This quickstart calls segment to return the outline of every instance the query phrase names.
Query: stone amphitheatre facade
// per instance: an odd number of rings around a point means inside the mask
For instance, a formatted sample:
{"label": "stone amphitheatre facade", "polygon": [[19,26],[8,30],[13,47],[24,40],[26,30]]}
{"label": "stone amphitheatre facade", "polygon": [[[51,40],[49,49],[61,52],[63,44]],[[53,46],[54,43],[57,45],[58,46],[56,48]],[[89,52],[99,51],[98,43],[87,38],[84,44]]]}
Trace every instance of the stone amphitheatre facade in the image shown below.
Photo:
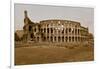
{"label": "stone amphitheatre facade", "polygon": [[27,11],[25,11],[24,14],[25,15],[24,22],[23,30],[24,32],[23,37],[23,41],[27,41],[38,42],[42,43],[42,42],[57,43],[83,43],[87,41],[88,41],[88,33],[89,35],[88,27],[85,27],[81,26],[80,22],[73,21],[69,20],[65,20],[55,19],[43,20],[37,23],[33,22],[28,18]]}

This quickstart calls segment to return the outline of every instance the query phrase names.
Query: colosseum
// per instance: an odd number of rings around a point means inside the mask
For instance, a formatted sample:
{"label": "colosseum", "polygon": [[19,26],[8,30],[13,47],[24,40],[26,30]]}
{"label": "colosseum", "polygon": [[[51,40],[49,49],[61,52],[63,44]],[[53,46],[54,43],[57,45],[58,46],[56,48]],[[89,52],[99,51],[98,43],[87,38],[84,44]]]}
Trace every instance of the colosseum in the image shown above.
{"label": "colosseum", "polygon": [[23,29],[24,33],[24,40],[27,41],[39,42],[43,42],[58,43],[82,43],[87,41],[88,39],[88,33],[89,35],[88,27],[85,27],[81,26],[80,22],[73,21],[69,20],[65,20],[55,19],[43,20],[37,23],[35,22],[33,22],[28,18],[27,11],[24,11],[25,18],[24,19],[24,25]]}

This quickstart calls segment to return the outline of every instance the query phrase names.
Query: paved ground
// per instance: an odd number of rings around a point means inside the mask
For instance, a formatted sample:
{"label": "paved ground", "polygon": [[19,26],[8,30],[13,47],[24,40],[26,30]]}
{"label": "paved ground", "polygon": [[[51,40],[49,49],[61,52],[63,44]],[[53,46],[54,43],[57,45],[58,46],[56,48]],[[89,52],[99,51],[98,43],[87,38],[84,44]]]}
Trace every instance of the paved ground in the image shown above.
{"label": "paved ground", "polygon": [[94,54],[93,49],[95,48],[88,46],[90,47],[81,47],[83,46],[72,48],[66,48],[62,47],[64,48],[60,47],[62,48],[57,47],[53,47],[54,46],[50,47],[21,47],[15,48],[15,65],[19,65],[30,64],[39,64],[50,63],[65,62],[69,62],[84,61],[90,61],[94,60]]}

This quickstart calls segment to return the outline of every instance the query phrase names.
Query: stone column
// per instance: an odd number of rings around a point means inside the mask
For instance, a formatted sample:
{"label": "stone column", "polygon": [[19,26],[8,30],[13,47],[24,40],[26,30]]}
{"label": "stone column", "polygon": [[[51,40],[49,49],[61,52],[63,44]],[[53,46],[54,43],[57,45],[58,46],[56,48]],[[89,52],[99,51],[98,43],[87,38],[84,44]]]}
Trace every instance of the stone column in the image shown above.
{"label": "stone column", "polygon": [[56,29],[56,33],[57,37],[56,40],[58,43],[58,29]]}
{"label": "stone column", "polygon": [[66,29],[65,27],[64,29],[64,42],[66,42],[65,38],[66,32],[65,33]]}
{"label": "stone column", "polygon": [[49,42],[51,42],[50,30],[50,27],[49,29],[49,34],[48,32],[49,38]]}
{"label": "stone column", "polygon": [[71,39],[71,43],[72,41],[72,23],[71,26],[71,38],[70,36]]}
{"label": "stone column", "polygon": [[78,41],[78,26],[77,28],[77,43]]}
{"label": "stone column", "polygon": [[75,27],[73,27],[73,32],[74,30],[73,34],[74,40],[75,43]]}
{"label": "stone column", "polygon": [[69,25],[68,23],[67,30],[67,34],[68,32],[67,39],[68,37],[67,41],[69,44]]}

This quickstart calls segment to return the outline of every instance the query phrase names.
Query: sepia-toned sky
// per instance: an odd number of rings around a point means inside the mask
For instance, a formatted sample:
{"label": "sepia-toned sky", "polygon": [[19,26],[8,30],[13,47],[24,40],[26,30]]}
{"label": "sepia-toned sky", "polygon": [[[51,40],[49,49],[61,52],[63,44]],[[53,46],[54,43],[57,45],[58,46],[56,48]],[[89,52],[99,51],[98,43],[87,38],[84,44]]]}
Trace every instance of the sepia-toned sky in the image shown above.
{"label": "sepia-toned sky", "polygon": [[92,33],[94,33],[94,9],[92,8],[76,7],[62,6],[54,6],[42,5],[28,4],[15,4],[14,7],[14,23],[15,21],[14,25],[14,29],[17,30],[21,30],[23,29],[24,21],[24,10],[27,10],[28,14],[28,17],[32,20],[30,21],[37,22],[38,22],[42,20],[51,19],[60,19],[69,20],[76,21],[80,22],[82,26],[87,27],[89,28],[89,32]]}

